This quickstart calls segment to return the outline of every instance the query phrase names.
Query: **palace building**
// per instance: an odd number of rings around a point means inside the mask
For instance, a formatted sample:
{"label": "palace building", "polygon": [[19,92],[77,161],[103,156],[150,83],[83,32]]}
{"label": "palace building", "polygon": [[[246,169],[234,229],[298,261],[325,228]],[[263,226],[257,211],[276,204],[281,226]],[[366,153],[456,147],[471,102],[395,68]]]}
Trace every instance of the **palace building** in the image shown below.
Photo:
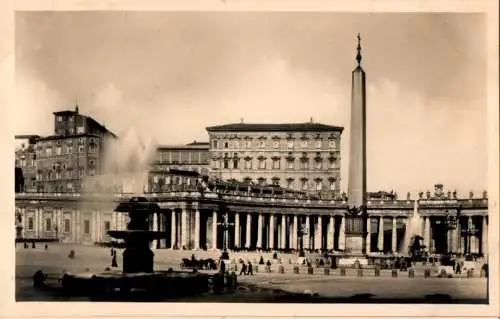
{"label": "palace building", "polygon": [[210,148],[211,174],[223,180],[235,180],[262,185],[273,185],[295,190],[333,196],[339,194],[340,184],[340,144],[343,128],[313,122],[309,123],[277,124],[255,124],[239,123],[208,127]]}

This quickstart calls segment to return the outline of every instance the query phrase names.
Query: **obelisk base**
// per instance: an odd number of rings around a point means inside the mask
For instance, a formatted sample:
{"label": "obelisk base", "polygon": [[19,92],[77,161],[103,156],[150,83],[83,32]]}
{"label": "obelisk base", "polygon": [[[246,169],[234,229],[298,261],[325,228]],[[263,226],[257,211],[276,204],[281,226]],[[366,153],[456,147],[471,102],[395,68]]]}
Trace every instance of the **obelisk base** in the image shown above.
{"label": "obelisk base", "polygon": [[364,241],[362,235],[354,234],[350,235],[346,235],[346,250],[350,252],[348,253],[355,256],[364,255],[365,252],[364,247]]}

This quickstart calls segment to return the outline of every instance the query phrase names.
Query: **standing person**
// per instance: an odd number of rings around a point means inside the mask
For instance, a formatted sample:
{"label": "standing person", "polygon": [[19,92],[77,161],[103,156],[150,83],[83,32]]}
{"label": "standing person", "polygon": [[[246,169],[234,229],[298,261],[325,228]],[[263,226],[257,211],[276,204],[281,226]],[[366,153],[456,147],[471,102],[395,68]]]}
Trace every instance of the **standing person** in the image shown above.
{"label": "standing person", "polygon": [[253,275],[253,269],[252,264],[249,260],[248,264],[247,275]]}
{"label": "standing person", "polygon": [[114,268],[118,267],[117,260],[116,252],[114,251],[112,254],[112,262],[111,267],[115,267]]}
{"label": "standing person", "polygon": [[226,271],[226,265],[224,260],[222,258],[220,261],[220,272],[224,274]]}

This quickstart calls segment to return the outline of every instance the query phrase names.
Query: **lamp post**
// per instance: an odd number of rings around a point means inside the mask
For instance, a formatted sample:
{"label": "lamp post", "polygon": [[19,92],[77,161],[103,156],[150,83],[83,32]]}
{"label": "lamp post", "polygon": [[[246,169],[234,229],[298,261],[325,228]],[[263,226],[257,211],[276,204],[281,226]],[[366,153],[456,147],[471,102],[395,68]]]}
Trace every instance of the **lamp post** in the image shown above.
{"label": "lamp post", "polygon": [[225,205],[221,202],[222,198],[222,194],[218,193],[219,203],[219,211],[222,212],[223,219],[222,222],[218,223],[221,227],[223,238],[223,250],[220,258],[223,260],[229,260],[228,245],[229,234],[228,232],[230,227],[234,226],[234,223],[230,223],[228,220],[228,216],[227,211]]}

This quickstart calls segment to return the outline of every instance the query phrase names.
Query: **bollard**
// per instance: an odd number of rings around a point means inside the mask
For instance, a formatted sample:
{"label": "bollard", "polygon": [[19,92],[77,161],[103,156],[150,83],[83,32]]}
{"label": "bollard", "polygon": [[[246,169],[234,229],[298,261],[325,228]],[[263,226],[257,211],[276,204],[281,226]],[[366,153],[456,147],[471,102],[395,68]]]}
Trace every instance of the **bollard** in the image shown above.
{"label": "bollard", "polygon": [[284,266],[280,265],[282,266],[279,266],[279,273],[282,274],[286,271],[284,271]]}
{"label": "bollard", "polygon": [[308,274],[312,275],[314,272],[314,271],[313,267],[308,267]]}
{"label": "bollard", "polygon": [[408,271],[409,278],[414,278],[415,273],[414,275],[414,269],[409,269],[409,273]]}
{"label": "bollard", "polygon": [[398,275],[398,273],[396,269],[393,269],[392,272],[392,277],[397,277]]}
{"label": "bollard", "polygon": [[324,268],[324,275],[330,275],[330,269],[328,268]]}
{"label": "bollard", "polygon": [[470,269],[468,270],[467,271],[467,278],[472,278],[473,276],[473,271],[474,270]]}
{"label": "bollard", "polygon": [[298,266],[294,266],[293,270],[294,274],[299,274],[299,267]]}
{"label": "bollard", "polygon": [[424,276],[425,278],[429,278],[430,276],[430,269],[425,269],[424,274]]}
{"label": "bollard", "polygon": [[357,271],[357,275],[358,277],[362,277],[363,275],[363,269],[358,269]]}
{"label": "bollard", "polygon": [[340,276],[346,276],[346,269],[345,268],[341,268],[340,274],[342,275]]}
{"label": "bollard", "polygon": [[380,276],[380,267],[376,266],[378,267],[375,267],[374,274],[376,277]]}

